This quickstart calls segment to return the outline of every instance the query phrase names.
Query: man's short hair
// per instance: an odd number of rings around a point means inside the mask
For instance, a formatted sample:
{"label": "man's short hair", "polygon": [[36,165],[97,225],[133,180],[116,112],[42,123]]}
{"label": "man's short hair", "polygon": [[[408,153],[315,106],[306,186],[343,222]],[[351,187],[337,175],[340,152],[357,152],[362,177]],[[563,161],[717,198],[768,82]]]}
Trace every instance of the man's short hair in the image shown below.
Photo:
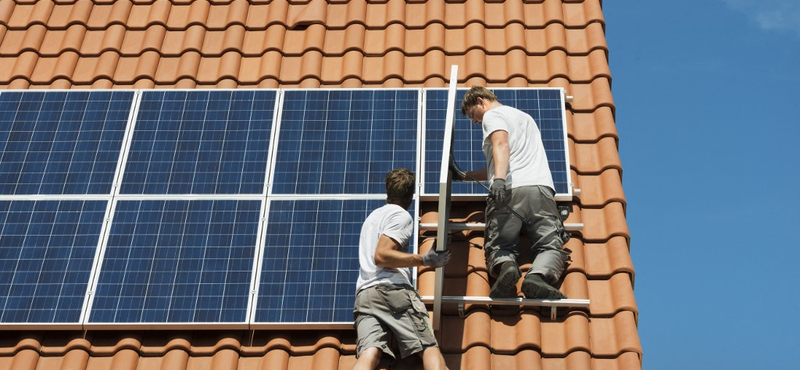
{"label": "man's short hair", "polygon": [[462,101],[461,110],[462,115],[467,115],[467,111],[472,107],[478,104],[477,98],[482,98],[489,101],[497,101],[497,97],[493,92],[486,88],[482,86],[472,86],[466,93]]}
{"label": "man's short hair", "polygon": [[387,197],[387,201],[392,202],[410,202],[413,197],[415,191],[416,183],[414,173],[405,168],[397,168],[388,172],[385,179]]}

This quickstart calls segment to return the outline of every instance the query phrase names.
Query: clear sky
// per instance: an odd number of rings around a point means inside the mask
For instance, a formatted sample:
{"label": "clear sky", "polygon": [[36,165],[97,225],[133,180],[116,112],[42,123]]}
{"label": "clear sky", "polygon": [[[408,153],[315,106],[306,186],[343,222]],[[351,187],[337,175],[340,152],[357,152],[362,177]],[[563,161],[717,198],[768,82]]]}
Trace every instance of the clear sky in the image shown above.
{"label": "clear sky", "polygon": [[675,0],[669,1],[603,0],[623,176],[632,257],[636,273],[635,286],[644,369],[800,369],[796,354],[800,343],[800,203],[800,0]]}

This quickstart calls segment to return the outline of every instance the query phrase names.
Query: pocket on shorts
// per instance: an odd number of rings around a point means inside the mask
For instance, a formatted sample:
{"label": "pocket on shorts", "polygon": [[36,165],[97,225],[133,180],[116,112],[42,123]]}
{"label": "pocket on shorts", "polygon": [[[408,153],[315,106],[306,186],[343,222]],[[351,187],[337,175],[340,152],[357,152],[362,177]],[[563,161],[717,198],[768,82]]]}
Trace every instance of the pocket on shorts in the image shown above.
{"label": "pocket on shorts", "polygon": [[405,288],[387,284],[381,284],[376,288],[387,307],[392,314],[399,314],[404,313],[412,307],[412,303],[408,292]]}
{"label": "pocket on shorts", "polygon": [[418,333],[428,332],[432,333],[432,328],[431,328],[427,309],[424,303],[419,299],[418,295],[412,298],[412,306],[414,310],[414,315],[413,313],[415,329],[416,329]]}

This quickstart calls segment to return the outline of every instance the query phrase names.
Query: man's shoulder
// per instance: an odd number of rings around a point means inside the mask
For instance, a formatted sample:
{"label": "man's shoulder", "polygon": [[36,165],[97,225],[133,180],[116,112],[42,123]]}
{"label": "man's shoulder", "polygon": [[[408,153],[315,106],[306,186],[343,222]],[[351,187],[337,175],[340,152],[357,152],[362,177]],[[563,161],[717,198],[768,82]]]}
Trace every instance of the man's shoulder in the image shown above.
{"label": "man's shoulder", "polygon": [[371,212],[370,217],[379,217],[384,218],[388,217],[401,219],[405,220],[407,217],[410,221],[411,217],[408,211],[397,205],[388,203]]}

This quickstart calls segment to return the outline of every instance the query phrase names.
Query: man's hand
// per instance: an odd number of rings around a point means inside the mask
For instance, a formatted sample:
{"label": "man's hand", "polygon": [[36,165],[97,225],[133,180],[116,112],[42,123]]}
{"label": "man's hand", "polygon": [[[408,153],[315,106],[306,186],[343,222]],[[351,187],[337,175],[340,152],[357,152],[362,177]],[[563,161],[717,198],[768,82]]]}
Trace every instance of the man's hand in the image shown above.
{"label": "man's hand", "polygon": [[490,195],[495,201],[499,202],[503,202],[505,196],[506,188],[506,180],[502,178],[495,178],[492,183],[490,189]]}
{"label": "man's hand", "polygon": [[466,173],[458,167],[453,158],[451,156],[449,166],[449,170],[451,171],[453,180],[456,181],[464,181],[466,177]]}
{"label": "man's hand", "polygon": [[437,252],[433,246],[426,254],[422,255],[423,265],[437,268],[443,266],[448,263],[451,257],[451,250],[446,250],[442,252]]}

